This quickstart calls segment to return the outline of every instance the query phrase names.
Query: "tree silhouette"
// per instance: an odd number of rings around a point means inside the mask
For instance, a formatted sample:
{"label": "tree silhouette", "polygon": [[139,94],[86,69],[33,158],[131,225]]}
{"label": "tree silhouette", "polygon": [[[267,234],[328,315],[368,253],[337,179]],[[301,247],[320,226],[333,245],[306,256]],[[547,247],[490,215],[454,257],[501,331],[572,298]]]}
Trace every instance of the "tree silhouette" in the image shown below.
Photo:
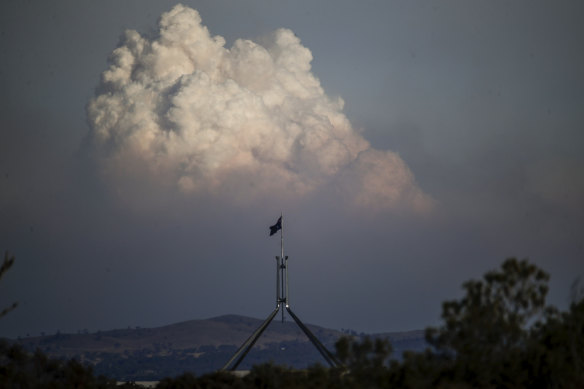
{"label": "tree silhouette", "polygon": [[426,340],[433,346],[440,357],[455,361],[454,369],[451,373],[455,377],[475,386],[506,386],[510,384],[524,382],[527,370],[521,367],[529,334],[527,328],[545,313],[545,299],[548,289],[549,274],[527,261],[510,258],[503,262],[500,270],[491,271],[485,274],[482,280],[470,280],[463,284],[466,294],[461,300],[449,301],[444,302],[442,316],[444,323],[441,328],[429,328],[426,332]]}
{"label": "tree silhouette", "polygon": [[[8,251],[6,251],[4,260],[1,266],[0,267],[0,280],[6,272],[11,268],[14,262],[15,258],[12,254],[12,256],[9,255]],[[14,302],[13,304],[6,308],[1,311],[0,312],[0,318],[4,316],[11,311],[17,307],[18,303]]]}
{"label": "tree silhouette", "polygon": [[546,321],[535,326],[532,332],[532,338],[528,346],[528,353],[525,363],[529,370],[531,380],[529,387],[584,387],[584,297],[579,300],[572,302],[569,311],[560,313],[555,310],[550,310]]}

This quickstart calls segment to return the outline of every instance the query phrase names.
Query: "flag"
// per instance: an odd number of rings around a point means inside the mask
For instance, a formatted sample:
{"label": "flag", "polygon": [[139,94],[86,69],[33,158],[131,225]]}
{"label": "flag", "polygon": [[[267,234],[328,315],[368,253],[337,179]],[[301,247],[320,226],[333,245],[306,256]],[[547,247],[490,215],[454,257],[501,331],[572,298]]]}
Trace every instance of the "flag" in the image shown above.
{"label": "flag", "polygon": [[269,227],[270,229],[270,236],[274,235],[276,232],[282,229],[282,215],[275,224]]}

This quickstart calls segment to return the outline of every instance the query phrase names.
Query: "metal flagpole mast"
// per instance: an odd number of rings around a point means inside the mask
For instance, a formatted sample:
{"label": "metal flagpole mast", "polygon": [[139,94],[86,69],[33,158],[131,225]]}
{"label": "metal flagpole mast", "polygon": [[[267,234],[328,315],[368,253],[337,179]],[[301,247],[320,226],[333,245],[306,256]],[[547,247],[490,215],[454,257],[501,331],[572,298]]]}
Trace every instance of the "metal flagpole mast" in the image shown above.
{"label": "metal flagpole mast", "polygon": [[[287,290],[287,278],[286,265],[284,257],[284,241],[283,236],[284,224],[283,213],[281,212],[280,220],[281,244],[281,255],[280,259],[281,267],[281,296],[280,301],[287,304],[287,296],[284,291]],[[283,308],[281,313],[282,317],[282,324],[285,320],[285,314]]]}
{"label": "metal flagpole mast", "polygon": [[276,266],[277,264],[276,271],[277,280],[276,291],[276,304],[278,308],[280,305],[280,260],[278,256],[275,257],[276,261]]}

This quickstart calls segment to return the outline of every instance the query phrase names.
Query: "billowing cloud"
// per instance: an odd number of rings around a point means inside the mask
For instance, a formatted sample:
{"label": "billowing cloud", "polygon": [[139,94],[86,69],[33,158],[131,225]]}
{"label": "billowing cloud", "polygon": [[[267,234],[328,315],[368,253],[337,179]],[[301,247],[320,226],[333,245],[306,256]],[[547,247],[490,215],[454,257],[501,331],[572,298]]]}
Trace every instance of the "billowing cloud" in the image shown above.
{"label": "billowing cloud", "polygon": [[179,4],[160,18],[158,35],[151,40],[132,30],[126,32],[119,47],[114,50],[95,96],[86,107],[91,128],[90,139],[105,178],[118,188],[128,185],[165,188],[187,195],[201,193],[231,193],[234,198],[250,200],[271,193],[299,198],[329,186],[339,189],[341,197],[356,205],[373,208],[426,210],[432,200],[419,189],[410,170],[396,153],[376,150],[356,131],[343,113],[343,100],[329,98],[311,71],[312,54],[289,29],[279,29],[263,40],[261,45],[250,40],[239,39],[228,49],[222,36],[211,36],[196,10]]}

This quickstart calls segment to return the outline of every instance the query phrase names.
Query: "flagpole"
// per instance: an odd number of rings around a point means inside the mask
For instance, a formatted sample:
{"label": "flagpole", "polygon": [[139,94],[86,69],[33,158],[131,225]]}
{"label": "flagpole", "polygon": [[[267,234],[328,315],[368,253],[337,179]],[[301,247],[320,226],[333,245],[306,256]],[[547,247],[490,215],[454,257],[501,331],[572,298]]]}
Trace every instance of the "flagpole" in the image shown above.
{"label": "flagpole", "polygon": [[[281,275],[282,282],[281,299],[285,304],[287,297],[285,294],[285,289],[287,289],[286,280],[287,276],[285,263],[284,254],[284,242],[283,237],[284,223],[283,214],[281,211],[280,221],[281,226],[280,230],[281,234],[281,267],[282,277]],[[282,308],[282,324],[285,319],[284,315],[285,315],[283,307]]]}
{"label": "flagpole", "polygon": [[332,367],[345,368],[326,348],[302,322],[294,313],[289,306],[288,291],[287,258],[284,254],[283,237],[283,216],[281,212],[280,218],[277,223],[270,227],[270,236],[274,235],[279,228],[281,233],[281,257],[276,256],[277,264],[277,295],[276,308],[253,334],[244,342],[227,363],[223,366],[222,371],[228,370],[233,371],[236,369],[277,314],[280,309],[282,310],[282,322],[284,322],[284,316],[285,316],[283,304],[291,317],[306,335],[328,363]]}
{"label": "flagpole", "polygon": [[[287,256],[284,255],[283,238],[282,236],[282,255],[284,267],[285,275],[285,284],[284,297],[285,301],[284,302],[287,309],[289,304],[288,295],[288,279]],[[282,228],[283,230],[283,226],[282,224]]]}

